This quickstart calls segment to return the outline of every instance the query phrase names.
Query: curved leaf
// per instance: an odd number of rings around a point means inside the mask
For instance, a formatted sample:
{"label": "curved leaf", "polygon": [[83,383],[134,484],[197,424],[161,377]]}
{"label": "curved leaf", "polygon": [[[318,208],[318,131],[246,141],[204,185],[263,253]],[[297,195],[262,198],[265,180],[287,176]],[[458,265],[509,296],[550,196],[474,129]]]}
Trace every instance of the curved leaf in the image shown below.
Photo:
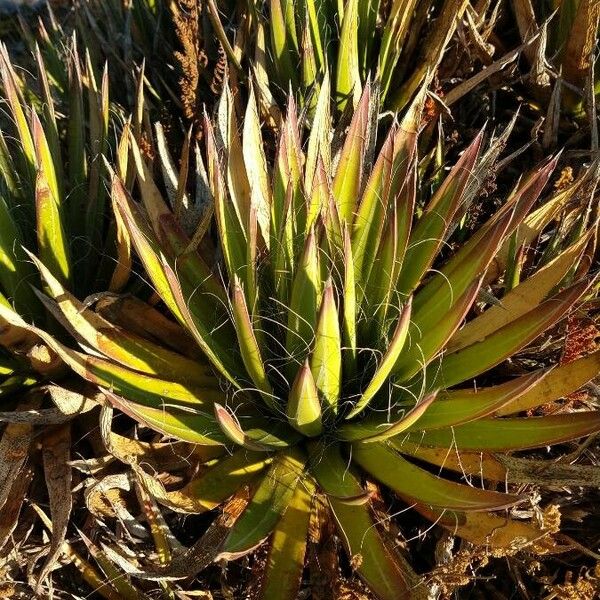
{"label": "curved leaf", "polygon": [[267,405],[274,409],[277,405],[265,369],[264,364],[253,323],[250,317],[244,293],[239,279],[235,276],[233,286],[233,295],[232,306],[236,332],[244,365],[253,382],[261,392],[262,397]]}
{"label": "curved leaf", "polygon": [[297,486],[302,484],[304,470],[305,458],[297,448],[291,448],[276,455],[268,471],[258,485],[247,508],[233,526],[224,543],[222,557],[236,557],[250,552],[265,540],[272,532],[289,505]]}
{"label": "curved leaf", "polygon": [[423,416],[414,424],[410,426],[409,430],[429,430],[455,426],[491,415],[504,406],[514,402],[541,383],[548,374],[548,370],[541,370],[531,374],[525,375],[503,384],[478,390],[453,390],[439,395],[438,400],[430,406]]}
{"label": "curved leaf", "polygon": [[390,421],[387,415],[371,417],[364,419],[357,423],[348,423],[343,425],[336,431],[336,435],[341,439],[348,441],[354,441],[371,442],[382,441],[399,434],[414,427],[414,423],[420,423],[420,421],[431,407],[438,393],[436,392],[430,394],[421,400],[410,411],[403,411],[402,415],[397,421]]}
{"label": "curved leaf", "polygon": [[464,194],[473,172],[473,168],[478,158],[484,132],[480,132],[463,154],[446,178],[429,203],[423,215],[412,230],[398,284],[398,291],[404,295],[409,295],[417,286],[430,267],[444,241],[455,215],[465,200]]}
{"label": "curved leaf", "polygon": [[492,305],[483,313],[468,323],[449,341],[448,352],[454,352],[482,339],[528,312],[544,300],[561,281],[582,254],[592,234],[590,231],[540,270],[536,271],[532,276],[503,296],[499,305]]}
{"label": "curved leaf", "polygon": [[[168,376],[175,381],[200,385],[217,385],[213,375],[197,362],[166,349],[161,346],[115,326],[96,313],[90,310],[66,290],[45,266],[32,253],[27,254],[38,268],[51,294],[63,315],[77,337],[81,337],[91,347],[128,368],[152,375]],[[55,308],[50,311],[57,313]]]}
{"label": "curved leaf", "polygon": [[296,487],[288,507],[276,527],[271,540],[266,565],[259,596],[263,600],[296,600],[300,585],[304,564],[311,513],[312,500],[316,490],[314,482],[310,477],[305,477]]}
{"label": "curved leaf", "polygon": [[342,457],[337,447],[329,446],[322,455],[319,450],[312,457],[311,470],[315,475],[319,484],[328,495],[329,502],[340,536],[343,541],[351,561],[356,564],[356,570],[361,577],[381,600],[424,600],[427,596],[425,586],[421,585],[420,579],[407,562],[386,543],[378,529],[368,505],[363,502],[358,503],[352,500],[367,495],[357,479],[347,468],[347,462]]}
{"label": "curved leaf", "polygon": [[444,356],[438,371],[437,365],[431,371],[429,381],[438,380],[437,386],[443,385],[449,387],[462,382],[488,370],[521,349],[567,314],[572,305],[581,297],[590,286],[589,282],[585,281],[574,285],[489,335],[484,339],[456,352]]}
{"label": "curved leaf", "polygon": [[245,405],[241,404],[232,408],[226,408],[215,402],[214,409],[216,418],[221,428],[229,440],[235,443],[254,451],[272,451],[278,448],[287,448],[298,442],[299,435],[283,421],[272,423],[257,411],[251,403]]}
{"label": "curved leaf", "polygon": [[217,507],[243,487],[251,484],[270,463],[272,459],[263,452],[255,453],[242,449],[229,456],[224,457],[185,485],[181,490],[167,492],[165,499],[160,499],[162,504],[166,501],[173,510],[189,513],[200,513],[212,510]]}
{"label": "curved leaf", "polygon": [[228,440],[219,427],[212,415],[200,412],[192,412],[171,407],[167,410],[163,408],[155,408],[132,402],[118,396],[107,390],[103,390],[111,404],[135,420],[169,437],[194,444],[219,446],[228,444]]}
{"label": "curved leaf", "polygon": [[441,312],[438,322],[420,331],[417,324],[413,321],[410,330],[410,347],[400,355],[394,367],[393,372],[397,382],[407,381],[425,368],[445,346],[446,342],[458,328],[475,301],[483,279],[479,277],[470,285],[464,293],[447,312]]}
{"label": "curved leaf", "polygon": [[532,409],[547,403],[553,402],[578,390],[600,372],[600,349],[590,355],[580,358],[572,362],[555,367],[545,378],[531,389],[496,411],[496,416],[503,416]]}
{"label": "curved leaf", "polygon": [[387,380],[403,349],[406,341],[410,320],[412,302],[410,298],[404,306],[398,320],[395,331],[390,342],[386,352],[376,370],[369,384],[359,399],[346,417],[348,420],[362,412]]}
{"label": "curved leaf", "polygon": [[358,464],[379,481],[387,486],[410,504],[416,502],[440,508],[465,511],[484,511],[501,509],[513,505],[521,500],[519,496],[462,485],[436,476],[407,461],[391,448],[380,443],[371,444],[356,443],[352,444],[352,457]]}
{"label": "curved leaf", "polygon": [[540,417],[506,418],[492,418],[482,419],[447,429],[433,430],[411,435],[411,441],[419,441],[426,446],[450,448],[454,446],[461,450],[502,451],[522,450],[555,444],[579,438],[600,431],[600,412],[578,412],[577,413],[553,415]]}

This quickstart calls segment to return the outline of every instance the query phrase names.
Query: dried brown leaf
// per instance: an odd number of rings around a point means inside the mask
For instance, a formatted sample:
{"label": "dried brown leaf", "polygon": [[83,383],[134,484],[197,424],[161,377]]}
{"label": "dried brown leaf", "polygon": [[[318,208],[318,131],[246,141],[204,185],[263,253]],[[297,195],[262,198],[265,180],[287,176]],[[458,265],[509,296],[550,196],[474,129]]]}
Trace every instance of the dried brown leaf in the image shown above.
{"label": "dried brown leaf", "polygon": [[103,544],[103,549],[108,557],[124,571],[128,574],[140,579],[157,581],[164,580],[184,579],[195,575],[207,567],[218,558],[222,546],[233,524],[247,506],[249,494],[247,490],[242,490],[226,504],[221,515],[209,526],[205,534],[192,546],[182,553],[175,556],[168,565],[163,566],[153,565],[146,565],[142,568],[135,565],[113,548]]}
{"label": "dried brown leaf", "polygon": [[66,424],[46,430],[42,438],[42,454],[46,484],[48,491],[51,517],[53,522],[51,544],[43,565],[39,573],[35,587],[36,593],[40,592],[41,587],[58,561],[62,552],[73,503],[71,491],[72,481],[71,469],[68,463],[71,449],[71,438],[70,425]]}
{"label": "dried brown leaf", "polygon": [[[33,426],[28,423],[12,423],[7,425],[0,441],[0,507],[4,506],[11,491],[14,482],[20,473],[27,458],[33,438]],[[40,400],[39,396],[33,396],[18,404],[17,410],[24,409],[33,409],[39,406]]]}
{"label": "dried brown leaf", "polygon": [[21,508],[33,477],[33,470],[27,466],[20,470],[20,475],[14,482],[4,506],[0,510],[0,550],[2,549],[17,526]]}

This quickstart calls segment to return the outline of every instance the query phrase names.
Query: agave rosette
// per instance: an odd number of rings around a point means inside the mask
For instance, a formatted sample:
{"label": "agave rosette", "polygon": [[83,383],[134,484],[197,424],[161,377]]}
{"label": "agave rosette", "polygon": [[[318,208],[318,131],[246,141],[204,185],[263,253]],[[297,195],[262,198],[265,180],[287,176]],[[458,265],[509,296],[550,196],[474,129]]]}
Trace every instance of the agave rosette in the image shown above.
{"label": "agave rosette", "polygon": [[[343,542],[359,575],[379,598],[419,597],[418,579],[376,523],[371,505],[374,485],[393,494],[422,515],[470,542],[500,546],[537,541],[544,534],[536,524],[511,520],[503,511],[524,498],[492,488],[511,477],[501,457],[513,451],[548,446],[585,436],[600,429],[600,413],[589,411],[533,417],[521,414],[578,389],[598,373],[600,352],[562,366],[504,379],[480,377],[527,346],[591,294],[586,251],[595,234],[593,226],[549,262],[482,310],[472,311],[490,264],[502,276],[510,237],[531,235],[525,225],[556,164],[551,159],[521,180],[500,209],[454,252],[446,251],[451,231],[476,195],[501,146],[496,140],[484,152],[482,132],[467,148],[430,199],[421,197],[416,147],[423,94],[380,144],[376,144],[372,86],[366,85],[347,132],[330,140],[329,89],[325,78],[307,144],[303,149],[294,101],[290,100],[272,168],[266,161],[255,96],[251,93],[240,130],[229,88],[222,94],[215,126],[205,118],[207,182],[212,194],[218,239],[216,268],[208,267],[209,242],[192,245],[163,197],[135,142],[131,144],[142,202],[135,203],[116,174],[112,186],[113,202],[155,290],[181,327],[181,339],[194,338],[200,352],[176,351],[180,339],[151,340],[116,325],[80,303],[42,263],[38,263],[48,291],[89,353],[71,350],[43,332],[37,331],[78,374],[102,387],[114,406],[166,436],[209,448],[206,467],[181,490],[157,492],[159,501],[175,510],[202,512],[214,509],[249,485],[251,492],[247,504],[219,544],[219,557],[233,558],[249,552],[268,539],[268,561],[259,589],[263,598],[296,598],[304,563],[310,519],[319,498],[325,498]],[[486,487],[469,486],[468,475],[482,476]]]}

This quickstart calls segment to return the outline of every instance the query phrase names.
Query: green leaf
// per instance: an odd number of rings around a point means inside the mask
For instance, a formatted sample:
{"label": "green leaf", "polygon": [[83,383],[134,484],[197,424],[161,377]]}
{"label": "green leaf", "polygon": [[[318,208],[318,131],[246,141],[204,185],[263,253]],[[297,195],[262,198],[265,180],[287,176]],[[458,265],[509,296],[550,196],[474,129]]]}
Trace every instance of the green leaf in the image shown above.
{"label": "green leaf", "polygon": [[60,144],[60,140],[57,121],[53,99],[48,78],[48,72],[40,51],[38,44],[36,42],[35,49],[35,54],[38,78],[40,82],[42,90],[44,102],[43,108],[45,128],[48,144],[53,161],[59,189],[58,197],[64,197],[64,188],[63,161]]}
{"label": "green leaf", "polygon": [[489,231],[489,235],[484,239],[459,261],[455,262],[450,261],[451,267],[444,267],[421,289],[416,293],[414,307],[414,328],[419,331],[427,331],[435,325],[441,315],[446,311],[450,310],[453,305],[472,288],[474,282],[482,277],[499,248],[506,233],[512,216],[508,213]]}
{"label": "green leaf", "polygon": [[36,313],[37,300],[32,292],[28,282],[34,274],[30,264],[26,260],[26,256],[22,249],[23,242],[21,232],[16,223],[4,197],[0,193],[0,283],[5,294],[14,304],[18,311],[22,314]]}
{"label": "green leaf", "polygon": [[306,12],[305,17],[305,24],[301,27],[300,52],[302,57],[301,64],[301,72],[302,88],[308,91],[305,99],[306,109],[309,116],[313,114],[316,104],[319,91],[319,77],[317,63],[313,46],[311,34],[309,27],[308,15]]}
{"label": "green leaf", "polygon": [[[248,221],[251,199],[251,191],[244,162],[244,158],[238,131],[240,127],[238,123],[233,96],[226,77],[217,108],[216,135],[217,152],[221,153],[227,182],[229,210],[234,210],[243,231],[247,234]],[[215,161],[220,157],[215,156]],[[205,116],[205,122],[209,119]]]}
{"label": "green leaf", "polygon": [[274,59],[281,86],[286,90],[290,83],[295,90],[298,86],[297,72],[295,66],[296,60],[294,55],[293,38],[292,34],[293,20],[289,17],[287,8],[292,7],[292,0],[270,0],[270,18],[272,45],[274,53]]}
{"label": "green leaf", "polygon": [[37,165],[34,144],[25,113],[22,106],[18,88],[17,78],[11,63],[6,46],[4,44],[0,50],[0,73],[2,80],[4,91],[9,104],[12,117],[15,123],[22,149],[27,164],[31,184],[35,183],[35,175]]}
{"label": "green leaf", "polygon": [[410,321],[412,302],[410,298],[403,308],[397,322],[396,328],[388,347],[369,384],[355,405],[345,418],[349,419],[362,412],[388,379],[404,347],[407,337]]}
{"label": "green leaf", "polygon": [[[332,192],[338,208],[341,220],[351,224],[361,188],[361,183],[366,152],[369,145],[369,140],[371,133],[371,84],[367,82],[359,104],[354,114],[344,145],[342,149],[332,185]],[[348,0],[355,5],[357,0]],[[345,64],[344,69],[348,68]]]}
{"label": "green leaf", "polygon": [[479,511],[496,510],[513,505],[521,499],[517,496],[463,485],[433,475],[402,458],[396,451],[382,443],[369,444],[354,443],[352,447],[352,457],[359,465],[379,481],[391,489],[410,504],[417,502],[439,508],[468,511],[472,510]]}
{"label": "green leaf", "polygon": [[[206,313],[206,304],[202,306],[203,310],[199,310],[196,304],[203,295],[197,293],[197,288],[186,289],[187,296],[173,270],[159,250],[159,245],[153,232],[135,204],[130,199],[121,182],[116,177],[114,180],[116,188],[119,192],[115,197],[117,206],[130,234],[137,252],[145,267],[154,287],[169,309],[184,327],[190,332],[210,361],[234,386],[240,387],[235,375],[237,371],[235,361],[231,354],[227,338],[227,330],[218,332],[218,337],[213,333],[214,327],[210,319],[211,315]],[[184,257],[177,261],[178,268],[182,268],[181,263],[185,261]]]}
{"label": "green leaf", "polygon": [[385,181],[389,181],[394,159],[393,153],[395,144],[395,137],[399,137],[398,130],[393,126],[381,149],[367,183],[359,206],[352,224],[352,247],[354,258],[354,268],[359,277],[359,281],[367,281],[375,259],[383,231],[385,216],[388,210],[389,195],[386,190]]}
{"label": "green leaf", "polygon": [[314,339],[317,317],[317,311],[320,304],[321,290],[318,249],[314,230],[310,230],[306,240],[303,253],[298,265],[296,274],[293,284],[287,325],[286,348],[290,356],[288,371],[288,377],[293,377],[297,369],[297,364],[302,362],[307,355]]}
{"label": "green leaf", "polygon": [[396,0],[392,5],[390,13],[385,24],[379,53],[378,68],[382,91],[382,100],[385,100],[389,90],[393,83],[392,78],[396,66],[403,49],[403,45],[409,34],[409,28],[413,19],[414,10],[417,4],[417,0]]}
{"label": "green leaf", "polygon": [[431,410],[432,404],[437,396],[437,392],[433,392],[415,404],[411,410],[401,410],[401,416],[396,420],[392,420],[395,416],[395,412],[390,417],[386,414],[367,417],[356,423],[348,423],[343,425],[336,430],[336,436],[343,440],[350,441],[376,442],[385,440],[413,427],[415,423],[419,423],[426,411]]}
{"label": "green leaf", "polygon": [[[317,68],[319,72],[325,71],[327,77],[327,72],[326,68],[328,47],[327,43],[329,36],[328,34],[329,8],[325,3],[314,0],[306,0],[306,7],[308,19],[308,25],[311,35],[311,40]],[[330,97],[330,91],[327,92],[328,102]]]}
{"label": "green leaf", "polygon": [[174,504],[186,504],[187,512],[199,513],[212,510],[220,505],[228,498],[245,486],[251,484],[264,470],[270,463],[272,459],[263,452],[254,453],[242,448],[229,456],[226,456],[186,484],[181,490],[169,493]]}
{"label": "green leaf", "polygon": [[191,406],[199,409],[203,407],[209,414],[215,402],[225,402],[226,395],[219,389],[217,379],[208,379],[209,385],[203,387],[177,383],[136,372],[97,357],[85,355],[69,349],[55,342],[51,346],[68,365],[83,378],[91,382],[109,389],[136,402],[157,408],[168,406]]}
{"label": "green leaf", "polygon": [[250,317],[240,280],[235,276],[233,286],[233,296],[232,305],[234,321],[242,358],[247,371],[267,405],[273,409],[277,408],[277,402],[267,376],[264,362],[259,345],[254,325]]}
{"label": "green leaf", "polygon": [[[216,331],[210,315],[206,314],[205,306],[198,302],[199,296],[194,298],[195,289],[188,285],[183,289],[180,282],[171,266],[164,261],[162,266],[178,309],[183,319],[182,323],[190,333],[211,363],[236,389],[240,387],[240,376],[238,356],[236,356],[237,346],[233,346],[226,327],[221,331]],[[228,320],[225,327],[231,324]]]}
{"label": "green leaf", "polygon": [[454,446],[459,450],[500,451],[522,450],[556,444],[586,436],[600,431],[600,414],[596,412],[577,412],[577,413],[553,415],[540,417],[506,418],[494,418],[482,419],[451,428],[415,433],[415,440],[426,446],[450,448]]}
{"label": "green leaf", "polygon": [[302,241],[302,236],[296,236],[298,229],[298,217],[306,207],[302,190],[302,179],[301,174],[302,154],[295,102],[291,94],[288,99],[288,105],[286,118],[281,128],[276,160],[273,170],[273,193],[271,211],[271,238],[270,247],[272,255],[272,273],[278,299],[285,304],[289,304],[289,287],[294,275],[296,266],[294,258],[297,244]]}
{"label": "green leaf", "polygon": [[[332,126],[330,108],[330,80],[329,73],[327,70],[322,81],[309,135],[306,156],[306,161],[304,170],[305,176],[304,182],[306,190],[313,190],[319,160],[322,160],[325,173],[331,172],[331,151],[329,137]],[[307,228],[313,223],[307,219]],[[309,0],[309,4],[313,4],[314,0]]]}
{"label": "green leaf", "polygon": [[359,63],[358,38],[358,6],[359,0],[347,0],[344,8],[337,59],[336,86],[336,100],[339,110],[344,110],[348,102],[352,102],[352,96],[358,97],[361,90]]}
{"label": "green leaf", "polygon": [[591,283],[584,281],[573,286],[544,302],[537,307],[491,334],[484,339],[456,352],[446,355],[442,358],[440,366],[433,365],[428,369],[427,380],[433,385],[434,381],[443,382],[443,387],[450,387],[482,373],[498,364],[525,346],[567,314],[569,310],[585,292]]}
{"label": "green leaf", "polygon": [[[468,255],[473,253],[489,237],[491,232],[498,227],[498,223],[509,217],[510,224],[504,235],[507,240],[515,230],[519,231],[516,244],[521,245],[527,237],[531,242],[542,230],[538,230],[536,234],[532,234],[530,226],[525,227],[528,232],[521,234],[520,228],[527,223],[527,217],[533,205],[539,197],[556,166],[558,157],[547,159],[542,165],[538,167],[521,182],[517,186],[501,209],[476,231],[454,254],[444,267],[443,272],[453,271],[457,265],[464,264]],[[495,261],[505,264],[505,258],[500,257],[501,251]],[[444,281],[438,280],[438,285],[442,286]],[[504,267],[501,263],[499,271],[503,271]],[[536,218],[536,222],[545,220]]]}
{"label": "green leaf", "polygon": [[49,270],[60,280],[66,283],[70,280],[71,272],[69,240],[67,238],[63,227],[61,210],[49,186],[44,172],[40,169],[36,181],[35,199],[36,207],[36,225],[39,255],[43,263],[47,265]]}
{"label": "green leaf", "polygon": [[186,321],[179,309],[168,280],[165,274],[158,244],[154,235],[139,209],[131,200],[121,180],[113,175],[113,195],[117,209],[131,237],[133,244],[156,291],[176,318],[184,325]]}
{"label": "green leaf", "polygon": [[400,355],[398,360],[394,366],[393,372],[397,382],[405,382],[423,370],[445,346],[447,342],[458,328],[475,301],[483,279],[479,277],[471,285],[447,312],[440,311],[438,320],[428,328],[423,329],[413,322],[409,329],[410,345],[408,349]]}
{"label": "green leaf", "polygon": [[390,212],[387,224],[380,241],[379,250],[373,265],[364,295],[363,308],[367,314],[371,314],[372,318],[363,323],[364,338],[373,340],[377,346],[377,340],[385,338],[390,328],[390,321],[397,317],[396,308],[398,298],[395,292],[397,277],[401,263],[397,258],[402,258],[403,248],[399,247],[397,235],[397,224],[398,216],[394,206]]}
{"label": "green leaf", "polygon": [[340,398],[342,368],[342,361],[341,338],[338,313],[334,296],[333,284],[330,279],[325,286],[317,324],[314,347],[310,362],[310,366],[315,383],[320,395],[333,413],[337,415],[339,396]]}
{"label": "green leaf", "polygon": [[453,336],[448,345],[448,352],[457,351],[483,338],[525,314],[545,299],[558,285],[583,253],[592,233],[588,233],[553,260],[506,294],[501,299],[501,304],[492,306],[483,313],[468,323],[458,332]]}
{"label": "green leaf", "polygon": [[395,201],[397,250],[396,265],[401,268],[411,227],[414,210],[415,180],[410,177],[414,167],[418,126],[420,121],[423,98],[419,97],[415,101],[403,119],[399,127],[392,127],[376,161],[364,191],[352,225],[352,240],[357,278],[361,285],[368,281],[374,263],[384,226],[385,216],[389,212],[391,203]]}
{"label": "green leaf", "polygon": [[364,77],[375,62],[372,52],[376,37],[374,33],[377,29],[377,22],[379,14],[380,0],[367,0],[362,2],[358,2],[358,44],[360,72]]}
{"label": "green leaf", "polygon": [[202,413],[196,413],[170,407],[168,411],[163,408],[154,408],[133,402],[120,397],[104,389],[104,393],[113,406],[132,418],[148,427],[169,437],[194,444],[219,446],[227,444],[228,440],[221,431],[213,416]]}
{"label": "green leaf", "polygon": [[347,227],[343,228],[344,247],[344,269],[343,300],[343,364],[344,372],[343,374],[345,379],[351,379],[356,375],[357,351],[357,338],[356,325],[358,312],[357,308],[356,291],[355,270],[351,243]]}
{"label": "green leaf", "polygon": [[214,402],[224,402],[226,398],[225,393],[219,389],[218,380],[211,380],[211,386],[195,387],[164,380],[131,370],[98,357],[81,353],[64,346],[45,331],[28,324],[9,307],[0,304],[0,317],[13,325],[27,330],[39,337],[72,369],[83,378],[96,384],[113,390],[137,402],[151,406],[164,411],[166,402],[172,406],[197,410],[204,407],[211,411]]}
{"label": "green leaf", "polygon": [[44,301],[51,312],[60,318],[61,314],[57,313],[56,306],[59,308],[75,336],[84,340],[89,346],[111,359],[130,369],[151,375],[168,377],[173,381],[198,385],[217,384],[210,369],[193,360],[178,354],[148,340],[115,326],[91,310],[69,293],[41,262],[32,253],[27,254],[39,270],[45,282],[49,292],[56,302],[55,306],[49,305],[50,301]]}
{"label": "green leaf", "polygon": [[31,121],[32,119],[32,133],[36,155],[36,162],[38,166],[38,171],[43,173],[55,203],[60,207],[62,203],[62,197],[60,193],[58,180],[54,162],[54,157],[43,127],[36,112],[32,110]]}
{"label": "green leaf", "polygon": [[465,191],[471,180],[474,166],[478,158],[484,132],[480,132],[463,154],[444,181],[427,206],[426,210],[413,229],[410,238],[399,280],[398,289],[401,294],[408,295],[417,287],[423,277],[431,266],[441,247],[456,214],[465,201]]}
{"label": "green leaf", "polygon": [[323,429],[322,420],[322,411],[317,388],[307,359],[297,374],[289,394],[286,410],[288,420],[293,427],[303,435],[309,437],[315,437],[321,434]]}
{"label": "green leaf", "polygon": [[219,160],[216,144],[212,127],[206,116],[205,123],[209,178],[211,190],[215,201],[215,215],[224,258],[228,273],[231,279],[236,275],[245,281],[246,263],[246,253],[247,241],[241,214],[226,192]]}
{"label": "green leaf", "polygon": [[452,390],[439,394],[438,399],[415,424],[410,425],[409,430],[430,430],[455,426],[491,415],[503,407],[516,401],[529,391],[536,388],[548,375],[548,371],[542,370],[516,378],[506,383],[487,388],[477,389]]}
{"label": "green leaf", "polygon": [[86,172],[87,164],[85,144],[85,135],[86,129],[84,108],[83,104],[82,77],[79,59],[80,54],[77,46],[76,37],[73,37],[73,42],[69,54],[70,58],[68,62],[69,86],[68,100],[69,108],[68,131],[68,175],[70,195],[69,199],[70,213],[69,223],[71,231],[76,231],[82,229],[84,225],[86,186]]}
{"label": "green leaf", "polygon": [[224,543],[223,550],[223,556],[232,557],[243,555],[251,551],[264,541],[273,531],[292,500],[296,487],[301,484],[304,473],[305,458],[297,448],[291,448],[276,455],[269,470],[257,487],[247,508],[233,526]]}
{"label": "green leaf", "polygon": [[278,448],[285,448],[297,443],[299,437],[294,430],[290,429],[287,423],[280,421],[271,425],[268,420],[254,410],[252,405],[239,405],[228,408],[216,403],[214,407],[215,417],[226,437],[234,443],[253,451],[272,451]]}
{"label": "green leaf", "polygon": [[322,455],[320,450],[312,457],[311,470],[315,475],[319,484],[327,494],[330,506],[337,525],[337,529],[349,556],[360,576],[381,600],[397,600],[401,598],[410,598],[416,600],[424,600],[427,596],[424,586],[420,585],[420,579],[403,558],[391,550],[392,545],[386,543],[378,529],[369,507],[364,501],[356,503],[356,499],[368,497],[356,477],[347,467],[347,462],[343,459],[336,446],[329,446]]}
{"label": "green leaf", "polygon": [[251,87],[244,120],[242,151],[250,188],[250,201],[256,212],[260,232],[264,243],[268,248],[270,240],[270,224],[271,196],[267,166],[257,104],[253,87]]}
{"label": "green leaf", "polygon": [[106,192],[102,179],[103,173],[103,156],[106,150],[109,124],[109,90],[108,65],[105,64],[99,90],[89,54],[86,50],[86,82],[87,86],[91,160],[88,181],[88,193],[85,216],[86,236],[92,245],[100,244],[103,236],[103,224],[105,212]]}
{"label": "green leaf", "polygon": [[21,188],[17,174],[18,172],[16,165],[11,152],[8,147],[4,134],[0,130],[0,174],[10,196],[16,199],[21,199],[23,190]]}
{"label": "green leaf", "polygon": [[316,490],[314,481],[310,477],[306,477],[296,487],[293,495],[288,506],[276,527],[271,540],[259,596],[263,600],[293,600],[297,598],[303,572],[311,514],[312,501]]}

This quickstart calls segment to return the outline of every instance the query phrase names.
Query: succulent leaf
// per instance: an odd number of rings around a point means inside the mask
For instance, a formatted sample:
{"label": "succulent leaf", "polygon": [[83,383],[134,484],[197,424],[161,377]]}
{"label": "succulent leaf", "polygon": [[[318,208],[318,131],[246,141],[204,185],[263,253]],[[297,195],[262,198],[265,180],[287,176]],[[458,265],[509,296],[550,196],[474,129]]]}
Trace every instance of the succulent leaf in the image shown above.
{"label": "succulent leaf", "polygon": [[298,485],[302,485],[305,458],[299,450],[292,448],[276,455],[268,471],[258,485],[247,508],[233,526],[223,545],[223,553],[227,555],[239,556],[252,550],[269,536],[275,528],[281,517],[285,513]]}
{"label": "succulent leaf", "polygon": [[283,514],[273,533],[269,549],[266,570],[260,592],[262,600],[294,600],[297,596],[303,573],[313,498],[316,489],[314,481],[307,477],[297,484],[289,505]]}
{"label": "succulent leaf", "polygon": [[366,444],[362,443],[354,443],[352,447],[352,455],[359,465],[408,502],[420,501],[424,504],[438,508],[463,511],[497,510],[511,506],[520,500],[518,496],[466,486],[435,476],[406,460],[391,448],[383,443]]}

